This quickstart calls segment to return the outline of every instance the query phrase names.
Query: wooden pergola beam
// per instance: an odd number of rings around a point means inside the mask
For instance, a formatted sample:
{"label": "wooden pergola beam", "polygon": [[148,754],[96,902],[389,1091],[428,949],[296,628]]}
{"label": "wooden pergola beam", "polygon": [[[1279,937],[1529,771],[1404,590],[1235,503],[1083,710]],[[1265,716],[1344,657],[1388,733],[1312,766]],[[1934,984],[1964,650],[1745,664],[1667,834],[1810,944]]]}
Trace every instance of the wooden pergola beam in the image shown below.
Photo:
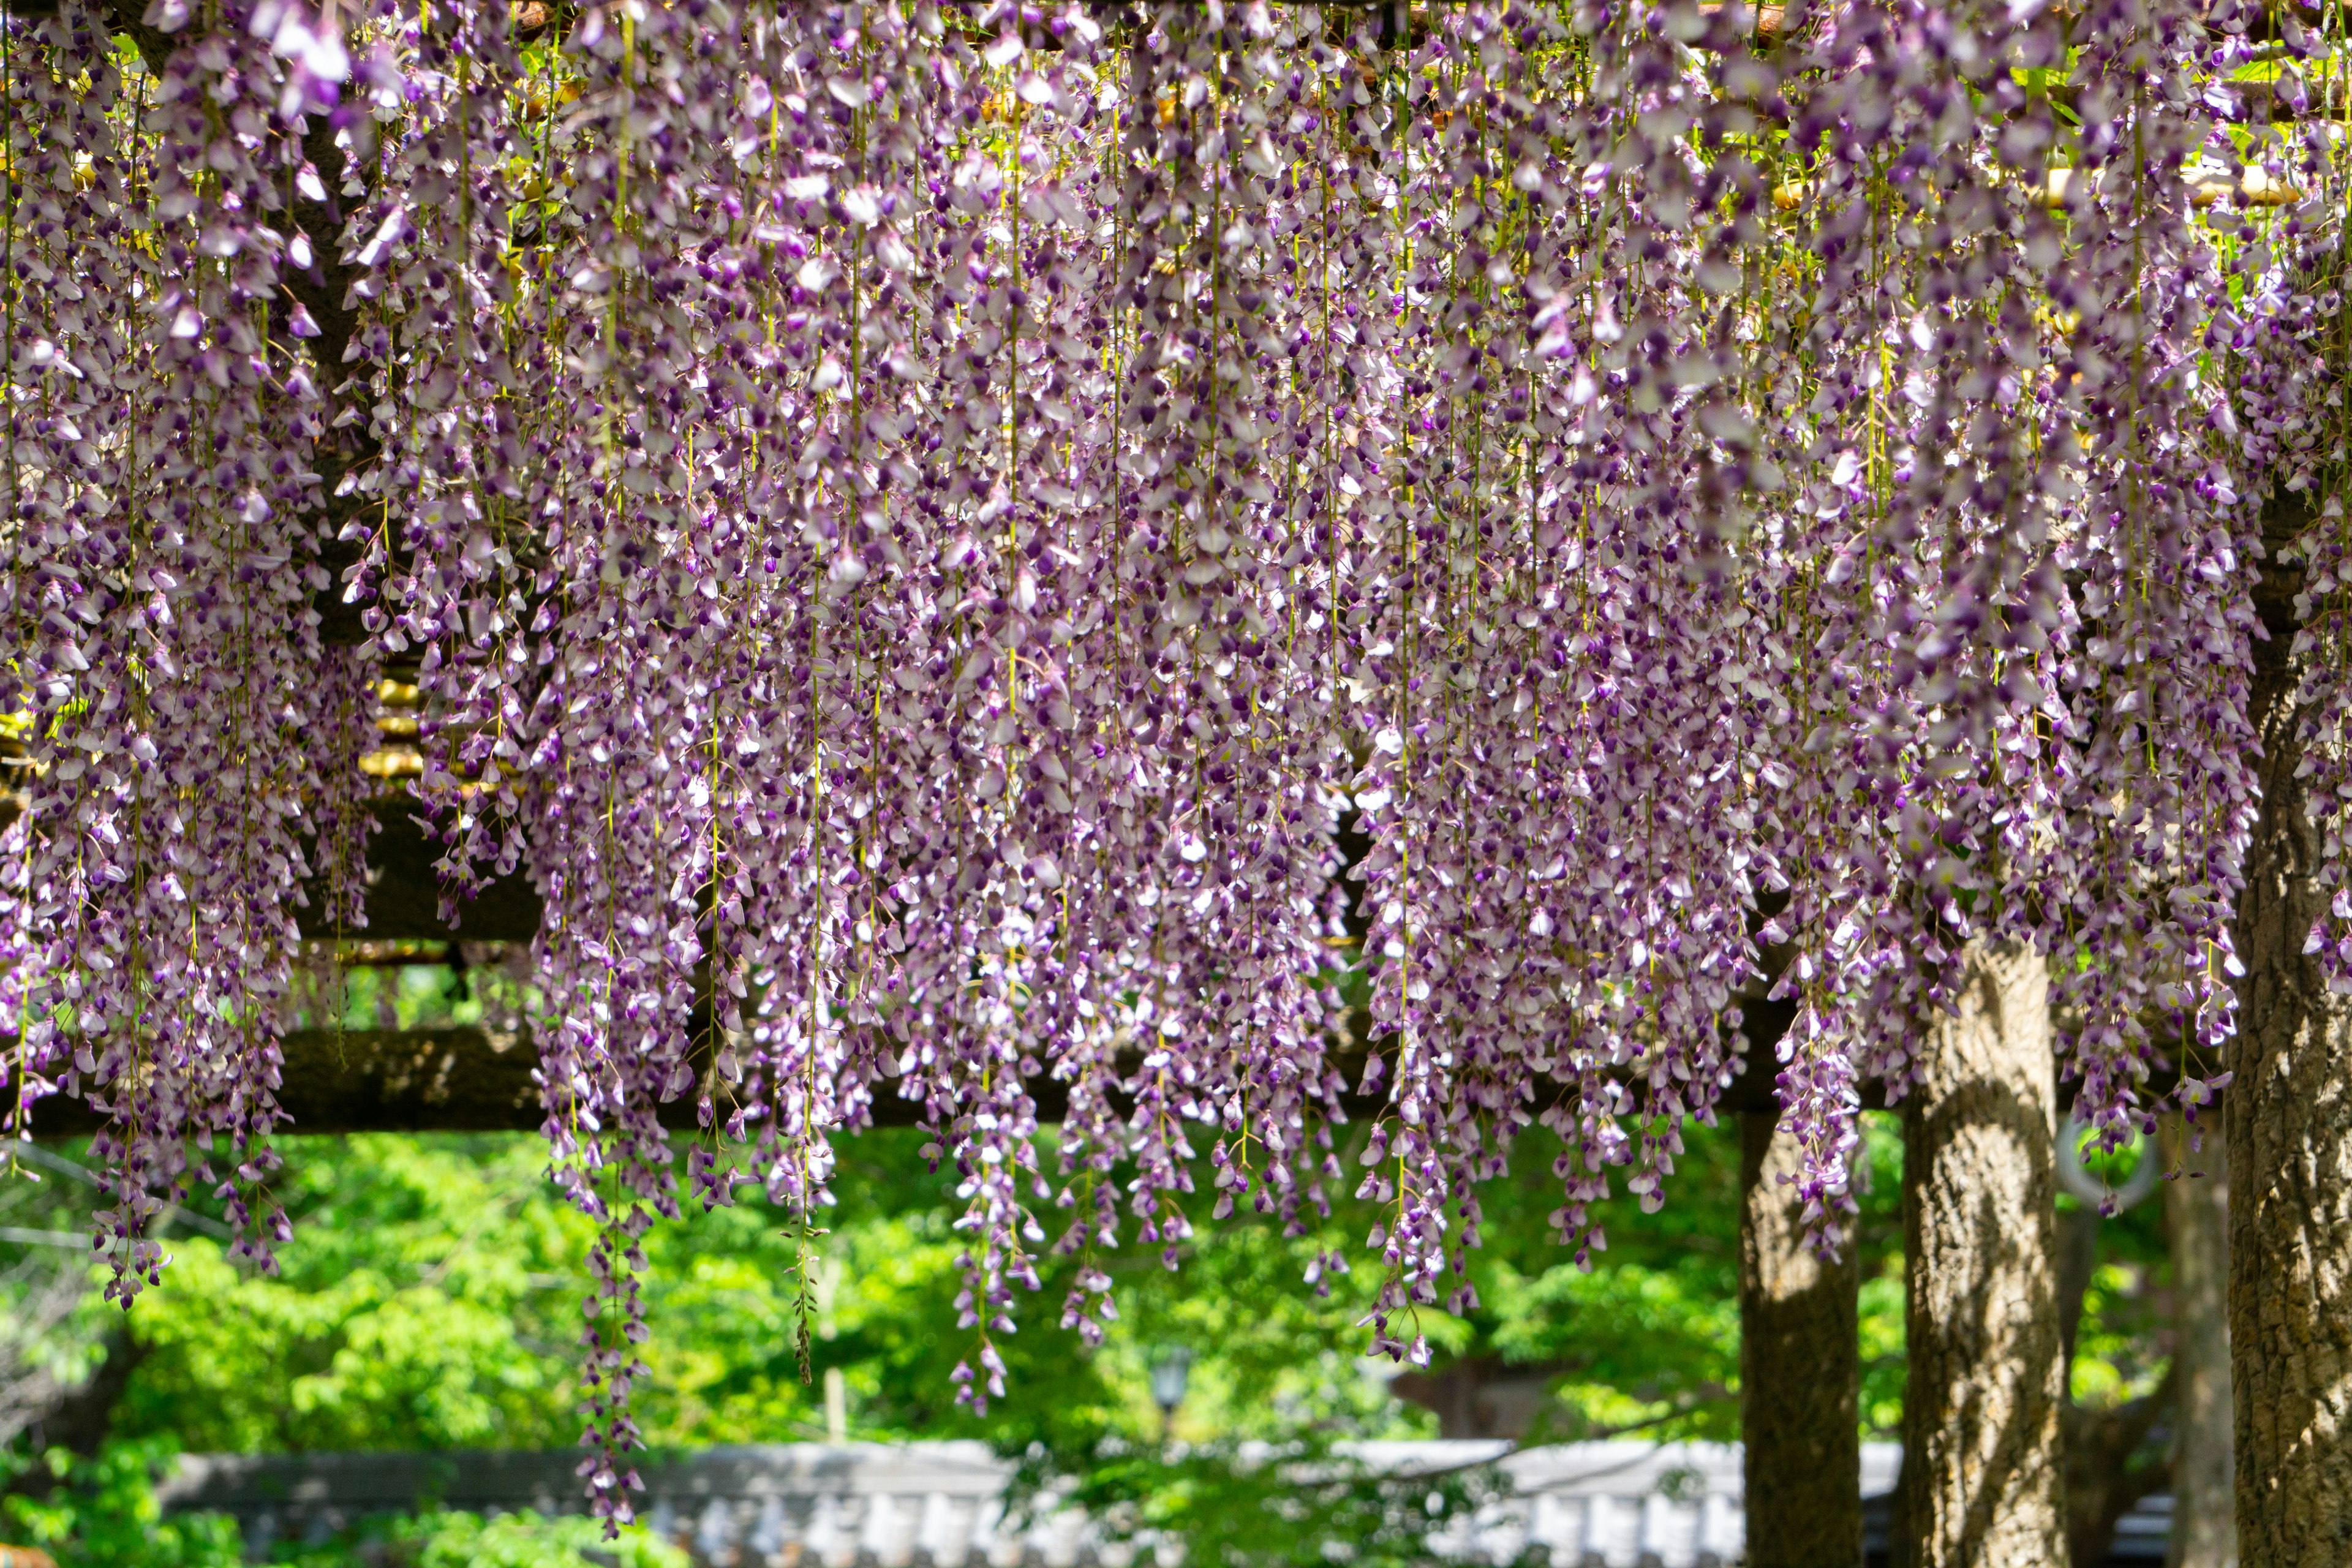
{"label": "wooden pergola beam", "polygon": [[[537,1131],[545,1116],[532,1072],[538,1064],[538,1047],[530,1034],[462,1026],[415,1030],[300,1029],[285,1035],[279,1103],[291,1119],[281,1131],[293,1135],[337,1135],[364,1132],[474,1132]],[[1734,1079],[1718,1104],[1725,1112],[1773,1109],[1773,1046],[1788,1022],[1785,1005],[1750,1002],[1746,1007],[1749,1068]],[[36,1138],[85,1137],[101,1124],[85,1103],[59,1096],[37,1102],[32,1121]],[[913,1126],[922,1122],[921,1102],[898,1098],[891,1083],[875,1088],[871,1114],[877,1126]],[[1026,1081],[1041,1123],[1058,1123],[1067,1112],[1068,1084],[1040,1073]],[[1340,1107],[1352,1121],[1376,1120],[1387,1103],[1385,1092],[1343,1094]],[[676,1131],[698,1126],[695,1100],[686,1097],[659,1107],[661,1123]],[[1342,1052],[1339,1064],[1345,1081],[1360,1082],[1366,1056],[1360,1049]],[[1865,1087],[1864,1106],[1883,1107],[1884,1096],[1875,1084]],[[1548,1099],[1566,1090],[1546,1081],[1538,1092]]]}
{"label": "wooden pergola beam", "polygon": [[[530,1032],[450,1026],[405,1030],[301,1028],[285,1035],[279,1103],[291,1119],[280,1129],[287,1135],[448,1132],[536,1131],[545,1117],[536,1080],[539,1051]],[[1716,1103],[1718,1113],[1778,1113],[1776,1047],[1793,1010],[1789,1004],[1751,1000],[1744,1002],[1745,1063]],[[100,1119],[79,1100],[58,1096],[37,1102],[33,1112],[33,1135],[43,1140],[86,1136],[99,1130]],[[922,1123],[921,1101],[899,1099],[892,1082],[875,1086],[871,1116],[876,1126],[914,1126]],[[1056,1124],[1067,1114],[1068,1085],[1041,1072],[1025,1082],[1042,1124]],[[1349,1091],[1339,1105],[1351,1121],[1376,1121],[1388,1104],[1386,1094]],[[663,1126],[684,1132],[698,1126],[694,1097],[663,1103],[658,1113]],[[1341,1049],[1337,1064],[1346,1083],[1360,1083],[1367,1052],[1357,1047]],[[1861,1107],[1874,1110],[1887,1106],[1882,1083],[1873,1079],[1862,1086]],[[1548,1104],[1569,1090],[1546,1079],[1538,1084],[1538,1100]],[[2153,1092],[2169,1089],[2173,1075],[2159,1072],[2150,1079]],[[2058,1103],[2071,1103],[2073,1085],[2060,1085]]]}

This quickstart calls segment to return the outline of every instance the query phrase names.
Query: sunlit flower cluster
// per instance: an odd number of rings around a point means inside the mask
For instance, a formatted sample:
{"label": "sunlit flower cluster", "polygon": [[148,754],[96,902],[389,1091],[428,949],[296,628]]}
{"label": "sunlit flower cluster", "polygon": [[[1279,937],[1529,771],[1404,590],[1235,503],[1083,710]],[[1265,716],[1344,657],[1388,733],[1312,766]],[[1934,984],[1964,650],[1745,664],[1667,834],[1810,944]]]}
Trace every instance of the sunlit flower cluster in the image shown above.
{"label": "sunlit flower cluster", "polygon": [[[604,1226],[585,1332],[599,1507],[625,1517],[643,1231],[680,1200],[657,1104],[699,1100],[693,1185],[720,1204],[743,1157],[807,1235],[829,1203],[830,1142],[887,1096],[919,1101],[966,1211],[965,1398],[1002,1390],[1001,1337],[1049,1249],[1086,1258],[1064,1320],[1093,1338],[1114,1310],[1097,1253],[1129,1239],[1177,1255],[1204,1173],[1215,1212],[1290,1216],[1349,1189],[1378,1202],[1376,1347],[1421,1358],[1423,1312],[1464,1308],[1480,1180],[1535,1121],[1561,1134],[1562,1240],[1587,1249],[1611,1180],[1662,1202],[1681,1138],[1740,1068],[1742,1001],[1793,1003],[1778,1069],[1824,1240],[1838,1239],[1862,1079],[1902,1084],[1969,942],[2028,942],[2050,956],[2084,1114],[2118,1135],[2147,1116],[2159,1058],[2195,1075],[2230,1028],[2230,920],[2253,798],[2245,706],[2262,481],[2283,410],[2327,396],[2284,345],[2331,307],[2286,280],[2329,142],[2298,137],[2312,36],[2262,42],[2262,92],[2239,88],[2264,21],[2168,0],[1942,5],[1128,4],[395,4],[160,0],[137,22],[68,5],[6,21],[7,689],[26,763],[0,881],[20,1100],[62,1089],[106,1107],[122,1293],[160,1267],[148,1222],[185,1182],[216,1184],[265,1253],[278,1024],[303,892],[361,921],[372,690],[386,676],[423,689],[425,813],[452,891],[527,876],[547,909],[532,957],[547,1122],[558,1179]],[[1067,1085],[1058,1144],[1038,1137],[1039,1076]],[[1364,1090],[1383,1109],[1351,1136],[1339,1101]]]}

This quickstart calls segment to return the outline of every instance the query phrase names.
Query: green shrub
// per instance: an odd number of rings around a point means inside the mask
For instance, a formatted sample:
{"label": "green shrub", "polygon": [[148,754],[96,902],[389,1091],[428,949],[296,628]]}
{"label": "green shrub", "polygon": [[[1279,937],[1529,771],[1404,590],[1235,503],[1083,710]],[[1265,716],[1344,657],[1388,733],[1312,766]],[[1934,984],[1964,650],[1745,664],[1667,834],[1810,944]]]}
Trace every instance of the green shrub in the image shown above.
{"label": "green shrub", "polygon": [[350,1537],[320,1546],[280,1552],[276,1560],[289,1568],[686,1568],[687,1554],[635,1526],[623,1531],[617,1540],[606,1541],[601,1522],[582,1516],[544,1517],[527,1510],[488,1518],[464,1511],[438,1511],[372,1521]]}
{"label": "green shrub", "polygon": [[0,1531],[16,1543],[39,1546],[56,1558],[61,1568],[241,1568],[242,1538],[235,1520],[221,1513],[185,1513],[165,1516],[155,1495],[154,1480],[174,1451],[170,1442],[152,1439],[108,1444],[95,1458],[79,1458],[60,1447],[29,1462],[48,1471],[54,1482],[44,1497],[14,1493],[0,1500]]}

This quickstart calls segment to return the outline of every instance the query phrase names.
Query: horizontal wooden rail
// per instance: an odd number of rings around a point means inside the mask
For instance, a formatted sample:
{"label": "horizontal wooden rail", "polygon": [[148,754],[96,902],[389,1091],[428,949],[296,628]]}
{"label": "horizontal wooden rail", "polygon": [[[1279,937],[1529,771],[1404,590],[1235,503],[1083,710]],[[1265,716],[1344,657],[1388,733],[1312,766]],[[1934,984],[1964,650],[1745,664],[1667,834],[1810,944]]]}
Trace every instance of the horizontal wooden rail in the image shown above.
{"label": "horizontal wooden rail", "polygon": [[[290,1118],[284,1133],[333,1135],[367,1132],[473,1132],[537,1131],[544,1116],[534,1071],[538,1050],[530,1033],[448,1027],[410,1030],[297,1030],[284,1037],[280,1104]],[[1734,1079],[1718,1103],[1723,1111],[1767,1110],[1773,1106],[1774,1047],[1790,1011],[1784,1004],[1749,1003],[1746,1007],[1748,1068]],[[98,1130],[100,1119],[82,1102],[55,1096],[34,1108],[33,1132],[43,1140],[83,1136]],[[872,1110],[877,1126],[913,1126],[922,1122],[921,1102],[898,1098],[894,1083],[875,1085]],[[1058,1123],[1068,1110],[1068,1085],[1041,1072],[1025,1082],[1042,1123]],[[1343,1094],[1340,1109],[1353,1121],[1377,1119],[1387,1103],[1386,1092]],[[695,1100],[684,1097],[658,1108],[663,1124],[677,1131],[697,1126]],[[1341,1051],[1338,1064],[1347,1082],[1360,1083],[1366,1055],[1359,1048]],[[1884,1106],[1883,1093],[1867,1085],[1863,1103],[1873,1110]],[[1558,1098],[1564,1089],[1546,1081],[1538,1086],[1539,1098]]]}

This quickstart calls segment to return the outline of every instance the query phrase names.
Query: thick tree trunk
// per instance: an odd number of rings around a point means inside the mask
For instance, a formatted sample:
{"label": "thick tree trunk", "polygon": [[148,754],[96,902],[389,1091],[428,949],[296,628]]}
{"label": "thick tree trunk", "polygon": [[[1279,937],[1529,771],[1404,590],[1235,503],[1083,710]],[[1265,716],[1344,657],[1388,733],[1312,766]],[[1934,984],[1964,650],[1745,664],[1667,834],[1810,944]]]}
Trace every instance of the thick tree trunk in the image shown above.
{"label": "thick tree trunk", "polygon": [[1778,1116],[1769,1110],[1743,1113],[1740,1276],[1742,1418],[1747,1562],[1750,1568],[1853,1568],[1863,1558],[1859,1432],[1858,1254],[1850,1241],[1836,1261],[1824,1261],[1805,1245],[1801,1204],[1780,1178],[1797,1175],[1802,1155],[1795,1139],[1778,1130]]}
{"label": "thick tree trunk", "polygon": [[2062,1363],[2055,1284],[2053,1046],[2043,961],[2021,947],[1978,945],[1968,949],[1957,1014],[1937,1021],[1920,1084],[1905,1105],[1906,1155],[1904,1208],[1909,1275],[1903,1468],[1896,1499],[1893,1560],[1903,1568],[1991,1568],[2068,1562],[2061,1447]]}
{"label": "thick tree trunk", "polygon": [[2164,1187],[2174,1278],[2176,1431],[2171,1472],[2173,1507],[2168,1568],[2238,1568],[2233,1511],[2233,1432],[2228,1317],[2228,1192],[2221,1139],[2209,1133],[2203,1150],[2190,1153],[2180,1117],[2169,1114],[2159,1126],[2165,1168],[2180,1173]]}
{"label": "thick tree trunk", "polygon": [[2261,807],[2245,863],[2246,885],[2236,924],[2239,1023],[2223,1107],[2231,1181],[2229,1329],[2235,1397],[2235,1501],[2240,1560],[2249,1568],[2339,1568],[2352,1561],[2352,1005],[2331,994],[2316,960],[2303,949],[2326,902],[2314,879],[2321,845],[2307,807],[2295,709],[2291,606],[2278,602],[2294,585],[2287,573],[2267,570],[2256,602],[2272,638],[2257,644],[2249,709],[2263,741]]}

